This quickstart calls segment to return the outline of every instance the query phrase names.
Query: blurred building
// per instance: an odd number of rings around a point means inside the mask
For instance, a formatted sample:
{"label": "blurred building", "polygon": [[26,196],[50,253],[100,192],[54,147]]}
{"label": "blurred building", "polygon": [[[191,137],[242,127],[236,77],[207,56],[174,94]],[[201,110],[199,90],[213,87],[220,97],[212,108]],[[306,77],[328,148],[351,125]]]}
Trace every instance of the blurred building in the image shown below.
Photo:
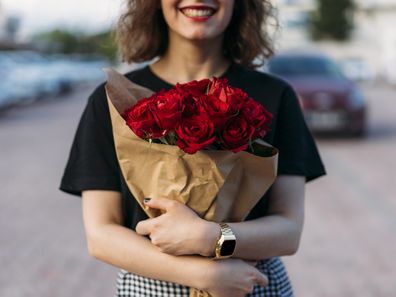
{"label": "blurred building", "polygon": [[315,8],[314,0],[272,0],[273,3],[276,9],[276,14],[281,28],[277,39],[277,48],[281,50],[285,49],[308,46],[311,42],[308,32],[306,30],[310,12]]}
{"label": "blurred building", "polygon": [[4,7],[0,1],[0,49],[5,49],[9,50],[18,49],[25,49],[30,47],[31,45],[18,42],[17,38],[17,34],[19,30],[21,22],[21,17],[14,15],[8,15]]}
{"label": "blurred building", "polygon": [[3,8],[1,2],[0,3],[0,42],[6,39],[6,16]]}
{"label": "blurred building", "polygon": [[353,41],[357,47],[367,48],[359,54],[368,62],[377,75],[391,82],[396,84],[396,0],[360,0],[359,6],[355,16],[356,28]]}
{"label": "blurred building", "polygon": [[307,30],[307,26],[310,12],[315,8],[316,0],[273,0],[276,7],[281,26],[279,38],[277,38],[277,48],[280,50],[286,50],[298,48],[312,48],[319,49],[325,52],[344,63],[355,68],[356,75],[360,75],[363,78],[380,78],[392,83],[396,84],[396,29],[396,0],[355,0],[356,5],[356,9],[354,17],[355,27],[350,41],[341,43],[337,42],[325,41],[314,43],[311,41]]}

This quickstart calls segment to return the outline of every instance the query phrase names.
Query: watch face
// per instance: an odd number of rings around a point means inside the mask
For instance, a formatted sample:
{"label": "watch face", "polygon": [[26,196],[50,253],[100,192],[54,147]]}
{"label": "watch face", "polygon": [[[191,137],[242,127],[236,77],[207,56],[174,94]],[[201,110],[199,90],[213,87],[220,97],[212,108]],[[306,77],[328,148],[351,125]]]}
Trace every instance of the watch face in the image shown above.
{"label": "watch face", "polygon": [[221,256],[227,256],[232,255],[235,249],[236,243],[236,241],[234,240],[227,240],[223,242],[220,252]]}

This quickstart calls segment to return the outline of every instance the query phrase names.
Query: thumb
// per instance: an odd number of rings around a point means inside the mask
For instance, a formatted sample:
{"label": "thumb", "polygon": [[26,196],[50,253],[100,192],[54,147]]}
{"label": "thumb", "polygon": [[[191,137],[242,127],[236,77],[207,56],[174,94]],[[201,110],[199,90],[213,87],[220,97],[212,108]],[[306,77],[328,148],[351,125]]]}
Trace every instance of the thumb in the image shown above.
{"label": "thumb", "polygon": [[150,235],[152,231],[152,227],[154,223],[155,223],[157,218],[152,218],[144,220],[138,222],[135,229],[136,233],[142,235]]}

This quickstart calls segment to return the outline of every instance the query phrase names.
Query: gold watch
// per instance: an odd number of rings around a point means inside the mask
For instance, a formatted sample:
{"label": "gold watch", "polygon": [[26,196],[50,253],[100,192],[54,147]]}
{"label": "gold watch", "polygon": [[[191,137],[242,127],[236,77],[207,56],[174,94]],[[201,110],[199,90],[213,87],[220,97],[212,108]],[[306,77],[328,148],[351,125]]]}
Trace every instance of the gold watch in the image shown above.
{"label": "gold watch", "polygon": [[232,256],[235,250],[236,244],[236,238],[232,230],[227,223],[219,223],[219,224],[221,228],[221,235],[216,244],[215,249],[215,258],[213,259],[223,259],[228,258]]}

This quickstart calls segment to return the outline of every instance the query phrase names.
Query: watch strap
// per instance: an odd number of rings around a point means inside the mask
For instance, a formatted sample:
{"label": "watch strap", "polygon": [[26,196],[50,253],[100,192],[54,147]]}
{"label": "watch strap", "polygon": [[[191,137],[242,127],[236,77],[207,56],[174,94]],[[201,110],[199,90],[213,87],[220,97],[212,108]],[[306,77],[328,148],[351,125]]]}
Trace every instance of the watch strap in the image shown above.
{"label": "watch strap", "polygon": [[221,230],[221,234],[219,239],[217,240],[215,248],[215,255],[214,259],[223,259],[228,258],[232,256],[233,252],[231,254],[227,255],[222,255],[221,252],[223,245],[225,241],[234,241],[235,245],[236,243],[236,239],[235,235],[229,225],[225,223],[219,223],[220,228]]}

